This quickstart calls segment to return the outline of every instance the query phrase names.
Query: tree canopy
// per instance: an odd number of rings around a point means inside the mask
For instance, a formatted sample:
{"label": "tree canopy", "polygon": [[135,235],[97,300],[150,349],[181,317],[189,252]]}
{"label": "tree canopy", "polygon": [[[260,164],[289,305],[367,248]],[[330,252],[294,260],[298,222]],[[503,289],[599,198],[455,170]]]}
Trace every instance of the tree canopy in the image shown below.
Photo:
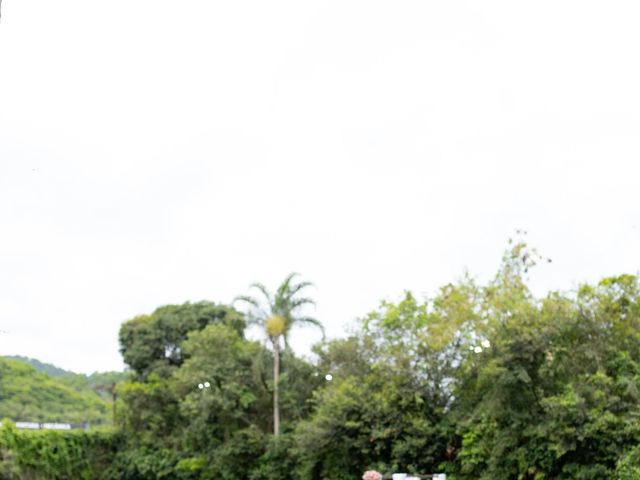
{"label": "tree canopy", "polygon": [[245,323],[242,315],[230,307],[203,301],[195,303],[186,303],[182,305],[169,305],[158,308],[151,315],[140,315],[122,324],[119,335],[122,356],[125,362],[139,378],[144,378],[152,372],[164,377],[169,376],[173,370],[181,365],[183,361],[182,344],[190,332],[204,329],[209,324],[225,324],[240,334],[244,333]]}
{"label": "tree canopy", "polygon": [[[511,478],[526,480],[559,479],[636,479],[640,473],[640,278],[625,273],[567,291],[553,291],[539,299],[528,288],[528,274],[543,258],[523,243],[510,244],[494,277],[482,284],[468,274],[423,299],[407,291],[395,301],[386,300],[360,319],[347,337],[320,341],[314,347],[314,358],[301,358],[284,346],[284,332],[296,321],[295,307],[311,303],[309,298],[297,296],[308,283],[295,283],[290,275],[273,294],[263,287],[256,288],[265,296],[266,305],[245,297],[251,319],[260,319],[270,345],[244,338],[244,316],[231,307],[206,302],[166,306],[123,323],[120,335],[121,349],[133,375],[118,385],[118,443],[103,438],[85,452],[87,471],[104,471],[105,478],[158,479],[344,480],[360,478],[364,471],[423,473],[446,472],[453,480]],[[28,442],[37,441],[7,429],[0,437],[0,472],[22,465],[31,473],[37,470]],[[277,387],[283,422],[279,435],[274,435],[273,394]],[[110,451],[108,468],[94,467],[105,460],[104,449]],[[283,353],[283,372],[275,360]],[[67,478],[49,474],[38,478]]]}

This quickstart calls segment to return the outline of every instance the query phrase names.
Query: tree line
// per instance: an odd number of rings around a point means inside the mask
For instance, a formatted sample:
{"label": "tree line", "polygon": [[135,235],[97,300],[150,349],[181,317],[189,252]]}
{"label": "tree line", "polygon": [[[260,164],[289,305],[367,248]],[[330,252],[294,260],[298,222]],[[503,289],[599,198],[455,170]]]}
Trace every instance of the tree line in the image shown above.
{"label": "tree line", "polygon": [[[301,295],[309,285],[290,275],[273,293],[261,285],[252,288],[265,298],[239,297],[236,304],[250,307],[244,314],[233,306],[204,302],[169,305],[123,323],[120,332],[121,351],[132,377],[118,385],[117,443],[95,443],[110,452],[108,465],[99,469],[104,478],[157,479],[347,480],[360,478],[365,470],[416,473],[446,472],[452,479],[553,479],[640,478],[640,286],[638,276],[621,274],[566,292],[554,291],[539,299],[528,289],[527,274],[541,258],[522,242],[509,246],[494,277],[482,284],[468,276],[440,288],[433,297],[421,299],[407,291],[399,301],[383,301],[378,308],[359,319],[356,327],[347,337],[317,342],[312,360],[295,355],[287,346],[289,329],[297,322],[319,325],[315,319],[306,320],[299,308],[313,301]],[[266,342],[248,340],[245,334],[250,323],[260,323]]]}

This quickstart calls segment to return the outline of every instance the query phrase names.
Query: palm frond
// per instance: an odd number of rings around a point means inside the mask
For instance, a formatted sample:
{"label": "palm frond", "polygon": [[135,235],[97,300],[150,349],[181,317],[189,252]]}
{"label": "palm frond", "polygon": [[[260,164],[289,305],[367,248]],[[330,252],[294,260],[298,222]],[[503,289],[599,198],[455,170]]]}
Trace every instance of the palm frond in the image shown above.
{"label": "palm frond", "polygon": [[305,281],[297,284],[290,288],[287,293],[287,297],[289,300],[291,299],[299,292],[303,289],[308,287],[312,287],[316,286],[311,282]]}
{"label": "palm frond", "polygon": [[232,303],[241,302],[248,304],[251,308],[249,311],[245,312],[247,326],[263,326],[265,319],[270,316],[268,312],[263,309],[259,301],[253,297],[244,295],[239,296],[235,297]]}
{"label": "palm frond", "polygon": [[278,288],[276,292],[276,297],[284,298],[288,298],[288,292],[290,292],[290,286],[291,282],[295,277],[299,275],[298,273],[292,271],[285,279]]}
{"label": "palm frond", "polygon": [[300,307],[304,305],[314,305],[315,307],[316,303],[314,299],[308,298],[300,298],[294,300],[290,302],[290,306],[291,310],[293,310]]}
{"label": "palm frond", "polygon": [[253,297],[245,295],[241,295],[234,297],[231,304],[235,304],[237,302],[243,302],[248,304],[254,307],[255,308],[260,308],[260,304],[258,300]]}
{"label": "palm frond", "polygon": [[255,310],[247,313],[246,315],[247,319],[246,320],[247,326],[257,326],[264,327],[265,321],[269,316],[264,310],[260,309]]}
{"label": "palm frond", "polygon": [[305,324],[312,325],[320,329],[322,334],[323,340],[325,337],[325,331],[324,327],[320,321],[311,317],[298,317],[297,319],[296,317],[294,324]]}
{"label": "palm frond", "polygon": [[322,324],[316,319],[309,317],[299,317],[294,314],[295,310],[306,305],[316,305],[315,301],[308,297],[295,298],[303,289],[315,285],[305,280],[295,284],[294,279],[300,274],[293,272],[286,277],[273,294],[261,283],[254,283],[249,287],[260,291],[267,301],[267,305],[252,296],[238,296],[235,300],[244,302],[251,306],[252,310],[247,313],[248,325],[260,325],[264,326],[264,322],[269,318],[275,315],[283,316],[285,323],[285,327],[282,337],[285,344],[285,350],[289,350],[288,333],[295,324],[306,324],[318,327],[321,331],[324,340],[325,334]]}
{"label": "palm frond", "polygon": [[264,284],[257,282],[250,284],[250,288],[253,288],[259,290],[263,295],[267,301],[270,306],[273,305],[273,299],[271,294]]}

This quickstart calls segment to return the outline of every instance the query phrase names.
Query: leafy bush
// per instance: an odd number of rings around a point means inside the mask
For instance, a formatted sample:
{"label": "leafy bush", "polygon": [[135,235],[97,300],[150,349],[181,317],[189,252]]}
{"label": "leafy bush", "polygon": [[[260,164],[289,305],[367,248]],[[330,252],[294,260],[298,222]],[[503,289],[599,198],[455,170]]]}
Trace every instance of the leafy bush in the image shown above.
{"label": "leafy bush", "polygon": [[88,479],[102,478],[103,473],[112,461],[122,440],[119,434],[108,431],[19,431],[9,422],[5,422],[0,429],[0,466],[1,478],[10,479],[16,478],[37,480]]}

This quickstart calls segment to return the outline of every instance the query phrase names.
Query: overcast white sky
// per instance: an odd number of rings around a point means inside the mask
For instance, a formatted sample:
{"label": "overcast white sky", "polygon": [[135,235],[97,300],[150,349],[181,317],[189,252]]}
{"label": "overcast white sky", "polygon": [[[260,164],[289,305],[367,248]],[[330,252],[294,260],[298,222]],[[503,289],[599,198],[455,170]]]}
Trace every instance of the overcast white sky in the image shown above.
{"label": "overcast white sky", "polygon": [[[3,0],[0,28],[0,329],[0,354],[23,354],[81,372],[122,368],[116,336],[121,322],[163,304],[205,299],[227,303],[255,280],[274,286],[292,270],[316,283],[317,316],[335,337],[355,318],[375,308],[381,298],[397,299],[405,289],[432,295],[439,286],[460,277],[465,268],[483,280],[495,271],[508,238],[519,228],[529,230],[528,241],[555,261],[538,269],[531,278],[537,291],[572,288],[579,282],[640,269],[640,61],[640,4],[635,1],[351,1],[85,0]],[[300,351],[317,335],[311,330],[298,338]]]}

